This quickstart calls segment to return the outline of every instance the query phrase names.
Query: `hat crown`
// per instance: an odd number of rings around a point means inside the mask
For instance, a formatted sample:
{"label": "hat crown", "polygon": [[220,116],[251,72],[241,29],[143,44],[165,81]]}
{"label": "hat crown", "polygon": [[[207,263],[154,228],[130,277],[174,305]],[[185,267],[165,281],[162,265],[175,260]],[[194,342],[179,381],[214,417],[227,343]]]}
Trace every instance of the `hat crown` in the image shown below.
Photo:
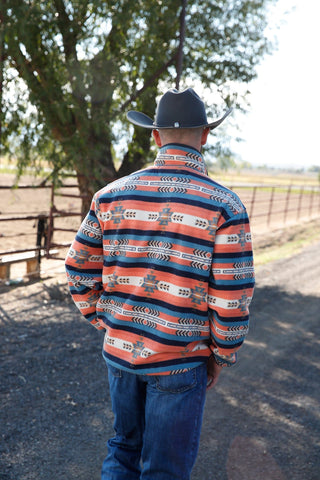
{"label": "hat crown", "polygon": [[155,120],[154,124],[155,128],[194,128],[207,125],[207,118],[204,103],[192,88],[189,88],[180,92],[176,89],[172,89],[166,92],[160,99],[156,112]]}
{"label": "hat crown", "polygon": [[175,89],[172,89],[166,92],[161,98],[158,104],[154,121],[147,115],[138,111],[130,110],[127,114],[128,120],[134,124],[145,128],[154,129],[194,128],[207,127],[213,129],[220,125],[231,112],[233,108],[229,108],[220,119],[208,123],[204,102],[191,87],[181,92]]}

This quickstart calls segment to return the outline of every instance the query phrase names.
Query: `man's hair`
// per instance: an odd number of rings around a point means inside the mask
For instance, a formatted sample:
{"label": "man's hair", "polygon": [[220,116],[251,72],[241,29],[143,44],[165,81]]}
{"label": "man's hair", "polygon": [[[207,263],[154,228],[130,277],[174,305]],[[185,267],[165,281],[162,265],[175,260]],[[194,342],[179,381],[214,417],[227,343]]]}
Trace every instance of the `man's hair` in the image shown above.
{"label": "man's hair", "polygon": [[163,129],[159,129],[159,134],[163,144],[174,143],[174,142],[179,143],[184,143],[188,144],[192,141],[200,139],[204,128],[200,127],[198,128],[189,128]]}

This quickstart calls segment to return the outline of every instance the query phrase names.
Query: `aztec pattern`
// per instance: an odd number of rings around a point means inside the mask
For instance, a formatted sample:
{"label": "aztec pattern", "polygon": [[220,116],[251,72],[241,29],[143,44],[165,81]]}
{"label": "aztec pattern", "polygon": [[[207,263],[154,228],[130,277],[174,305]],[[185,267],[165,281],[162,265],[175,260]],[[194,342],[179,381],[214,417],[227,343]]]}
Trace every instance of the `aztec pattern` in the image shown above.
{"label": "aztec pattern", "polygon": [[235,363],[237,353],[248,331],[249,307],[253,292],[254,276],[250,228],[246,210],[236,194],[208,177],[202,156],[196,150],[179,145],[168,145],[161,148],[153,165],[110,184],[94,195],[90,211],[81,226],[67,256],[66,267],[70,291],[75,303],[86,319],[105,334],[103,353],[107,362],[125,370],[142,374],[164,374],[180,372],[199,365],[213,352],[219,364],[228,365]]}

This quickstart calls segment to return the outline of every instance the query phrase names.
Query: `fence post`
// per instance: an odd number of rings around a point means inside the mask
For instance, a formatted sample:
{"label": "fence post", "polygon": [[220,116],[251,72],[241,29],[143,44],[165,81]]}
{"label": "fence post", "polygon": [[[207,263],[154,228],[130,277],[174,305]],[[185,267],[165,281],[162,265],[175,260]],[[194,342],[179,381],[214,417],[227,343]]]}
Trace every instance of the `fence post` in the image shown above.
{"label": "fence post", "polygon": [[309,218],[312,218],[312,214],[313,204],[315,188],[317,187],[312,187],[311,196],[309,204]]}
{"label": "fence post", "polygon": [[292,185],[289,185],[288,188],[286,199],[286,201],[284,213],[284,223],[286,223],[287,215],[289,207],[289,203],[291,191]]}
{"label": "fence post", "polygon": [[275,187],[272,187],[269,208],[267,223],[268,227],[270,225],[271,217],[272,208],[273,204],[274,195]]}
{"label": "fence post", "polygon": [[249,218],[251,219],[253,215],[253,212],[255,200],[257,188],[257,186],[254,186],[253,191],[251,202]]}
{"label": "fence post", "polygon": [[53,214],[55,210],[54,201],[54,185],[52,182],[51,189],[51,198],[50,207],[49,218],[47,235],[46,242],[46,257],[49,258],[49,254],[51,245],[52,236],[53,234],[54,224]]}
{"label": "fence post", "polygon": [[46,246],[47,232],[48,234],[47,225],[47,219],[45,215],[39,215],[37,223],[37,231],[36,246],[38,250],[37,265],[36,271],[34,273],[39,276],[40,276],[41,256],[42,239],[44,239],[43,244],[44,249]]}
{"label": "fence post", "polygon": [[304,186],[301,186],[299,198],[298,204],[298,208],[297,213],[298,213],[297,217],[298,219],[300,218],[301,208],[302,201],[304,189]]}

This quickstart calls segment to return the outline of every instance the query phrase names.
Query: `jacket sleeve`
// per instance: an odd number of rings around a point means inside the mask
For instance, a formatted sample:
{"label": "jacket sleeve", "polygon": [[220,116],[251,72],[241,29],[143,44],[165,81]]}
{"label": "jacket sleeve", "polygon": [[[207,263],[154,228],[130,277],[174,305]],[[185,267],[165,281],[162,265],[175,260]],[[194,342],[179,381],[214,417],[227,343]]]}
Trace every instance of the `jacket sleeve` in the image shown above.
{"label": "jacket sleeve", "polygon": [[223,366],[230,366],[237,362],[237,352],[241,346],[249,330],[249,306],[252,298],[254,285],[254,273],[252,247],[249,221],[246,211],[243,211],[223,222],[218,228],[216,233],[212,267],[209,285],[208,299],[211,337],[211,348],[217,363]]}
{"label": "jacket sleeve", "polygon": [[76,305],[84,317],[99,330],[104,329],[100,325],[96,313],[96,304],[103,290],[102,285],[103,253],[102,238],[103,232],[97,214],[97,208],[95,196],[92,201],[90,210],[83,221],[67,255],[65,263],[69,289],[72,297]]}

